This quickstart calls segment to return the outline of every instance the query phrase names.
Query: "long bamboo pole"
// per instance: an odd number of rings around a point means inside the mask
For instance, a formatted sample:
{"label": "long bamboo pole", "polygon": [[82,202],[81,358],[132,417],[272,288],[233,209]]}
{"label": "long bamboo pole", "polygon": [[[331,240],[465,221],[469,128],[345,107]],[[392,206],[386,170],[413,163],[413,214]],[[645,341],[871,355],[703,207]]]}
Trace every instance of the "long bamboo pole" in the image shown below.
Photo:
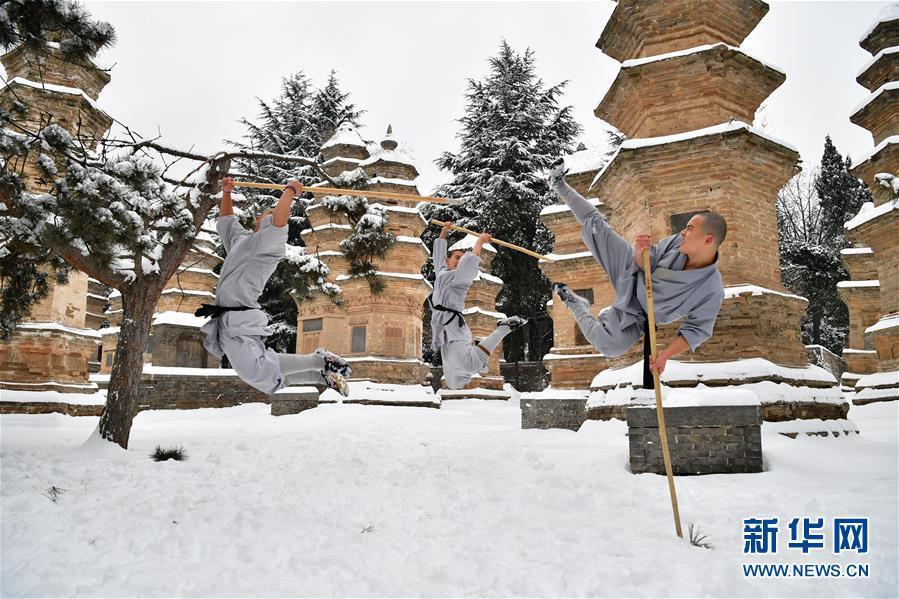
{"label": "long bamboo pole", "polygon": [[[439,203],[446,203],[450,204],[460,202],[456,199],[416,195],[396,192],[346,189],[314,186],[310,187],[304,186],[302,191],[319,195],[358,195],[368,197],[384,199],[391,199],[420,202]],[[286,185],[245,181],[233,181],[234,187],[241,187],[278,190],[283,190]]]}
{"label": "long bamboo pole", "polygon": [[[517,245],[494,238],[490,241],[492,243],[503,246],[539,259],[539,260],[552,261],[550,258]],[[472,235],[477,236],[481,234],[472,230],[456,225],[449,225],[452,229]],[[435,225],[443,227],[448,223],[434,219],[433,218],[430,222]]]}
{"label": "long bamboo pole", "polygon": [[[669,488],[677,537],[683,538],[675,485],[674,481],[661,396],[660,377],[659,372],[652,370],[659,428],[663,457]],[[651,358],[654,363],[657,356],[654,310],[654,303],[652,289],[650,253],[648,249],[643,252],[643,260],[646,285],[647,305]]]}

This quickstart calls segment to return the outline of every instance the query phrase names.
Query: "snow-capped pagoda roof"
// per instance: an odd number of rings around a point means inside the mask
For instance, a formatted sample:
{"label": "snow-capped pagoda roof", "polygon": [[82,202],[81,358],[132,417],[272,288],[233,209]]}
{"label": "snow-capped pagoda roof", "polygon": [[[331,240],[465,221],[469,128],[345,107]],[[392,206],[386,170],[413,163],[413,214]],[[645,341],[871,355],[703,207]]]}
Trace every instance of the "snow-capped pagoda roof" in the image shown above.
{"label": "snow-capped pagoda roof", "polygon": [[603,150],[595,148],[585,148],[587,149],[576,151],[571,154],[564,156],[564,162],[569,175],[579,174],[593,171],[597,171],[603,167],[605,163]]}
{"label": "snow-capped pagoda roof", "polygon": [[892,21],[899,20],[899,1],[886,6],[880,10],[877,18],[861,36],[859,39],[859,43],[861,43],[871,35],[879,24]]}
{"label": "snow-capped pagoda roof", "polygon": [[340,145],[353,146],[367,149],[367,145],[359,133],[355,126],[348,122],[344,122],[338,127],[333,136],[326,141],[322,146],[323,149]]}
{"label": "snow-capped pagoda roof", "polygon": [[[474,246],[478,238],[474,235],[468,234],[461,240],[452,245],[449,249],[449,251],[453,251],[460,250],[464,251],[471,250]],[[488,243],[481,248],[496,254],[497,252],[496,248],[492,244]]]}

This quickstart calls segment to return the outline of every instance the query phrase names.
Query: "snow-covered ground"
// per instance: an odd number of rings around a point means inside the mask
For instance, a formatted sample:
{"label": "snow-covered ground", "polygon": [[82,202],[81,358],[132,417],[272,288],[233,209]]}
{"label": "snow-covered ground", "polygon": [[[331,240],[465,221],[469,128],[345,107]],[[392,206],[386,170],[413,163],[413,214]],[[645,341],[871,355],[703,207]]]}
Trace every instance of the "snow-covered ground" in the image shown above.
{"label": "snow-covered ground", "polygon": [[[698,548],[675,538],[665,477],[629,474],[625,423],[588,421],[579,432],[522,430],[517,402],[445,401],[440,409],[329,404],[294,416],[272,417],[266,404],[252,404],[226,409],[143,412],[135,418],[130,450],[82,445],[98,419],[50,415],[4,415],[0,418],[2,474],[2,597],[143,596],[393,596],[564,597],[575,596],[715,596],[896,597],[897,593],[897,402],[852,407],[850,415],[862,434],[846,438],[786,437],[763,431],[765,473],[676,478],[683,524],[698,523],[714,550]],[[868,563],[869,578],[745,578],[740,564],[813,563],[818,564]],[[868,554],[833,554],[831,528],[834,517],[870,517]],[[744,556],[743,518],[779,517],[778,553],[771,555]],[[825,518],[825,547],[806,555],[789,547],[788,522],[795,517]],[[190,457],[186,462],[152,462],[147,455],[157,446],[183,445]],[[49,487],[65,490],[52,502]]]}

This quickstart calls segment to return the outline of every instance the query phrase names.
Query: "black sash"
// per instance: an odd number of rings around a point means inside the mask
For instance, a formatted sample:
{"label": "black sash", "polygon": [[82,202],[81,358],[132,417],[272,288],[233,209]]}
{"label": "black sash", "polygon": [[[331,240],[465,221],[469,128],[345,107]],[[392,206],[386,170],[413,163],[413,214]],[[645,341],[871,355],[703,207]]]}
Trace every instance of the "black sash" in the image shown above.
{"label": "black sash", "polygon": [[241,307],[228,307],[203,303],[200,308],[195,311],[194,315],[198,317],[205,317],[210,316],[213,318],[218,318],[228,311],[242,311],[251,310],[256,308],[240,306]]}
{"label": "black sash", "polygon": [[460,328],[466,325],[463,314],[457,310],[451,309],[441,305],[435,305],[432,300],[432,296],[428,295],[427,301],[433,310],[450,313],[450,317],[445,322],[441,323],[446,326],[452,323],[458,318]]}

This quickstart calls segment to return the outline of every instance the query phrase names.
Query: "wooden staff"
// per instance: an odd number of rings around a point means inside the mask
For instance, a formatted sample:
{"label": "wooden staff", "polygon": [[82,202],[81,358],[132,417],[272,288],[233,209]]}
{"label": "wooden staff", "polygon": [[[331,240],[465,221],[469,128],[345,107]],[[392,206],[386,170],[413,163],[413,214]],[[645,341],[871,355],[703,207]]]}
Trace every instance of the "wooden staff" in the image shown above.
{"label": "wooden staff", "polygon": [[[540,260],[551,261],[551,259],[545,256],[522,247],[497,239],[492,239],[491,242],[537,258]],[[452,229],[476,236],[480,236],[480,233],[471,230],[457,225],[449,224]],[[446,223],[432,218],[431,223],[432,224],[443,227],[448,224]]]}
{"label": "wooden staff", "polygon": [[[303,186],[303,191],[319,195],[356,195],[382,199],[392,199],[409,201],[452,204],[459,203],[458,199],[424,196],[396,192],[363,190],[345,189],[315,186],[311,187]],[[233,186],[263,189],[283,190],[286,185],[245,181],[233,181]]]}
{"label": "wooden staff", "polygon": [[[667,476],[677,537],[683,538],[672,468],[661,396],[660,376],[657,370],[652,369],[659,429],[664,463]],[[657,357],[656,348],[656,339],[653,295],[652,290],[650,252],[647,248],[643,254],[644,271],[646,282],[646,292],[651,359],[654,363]]]}

